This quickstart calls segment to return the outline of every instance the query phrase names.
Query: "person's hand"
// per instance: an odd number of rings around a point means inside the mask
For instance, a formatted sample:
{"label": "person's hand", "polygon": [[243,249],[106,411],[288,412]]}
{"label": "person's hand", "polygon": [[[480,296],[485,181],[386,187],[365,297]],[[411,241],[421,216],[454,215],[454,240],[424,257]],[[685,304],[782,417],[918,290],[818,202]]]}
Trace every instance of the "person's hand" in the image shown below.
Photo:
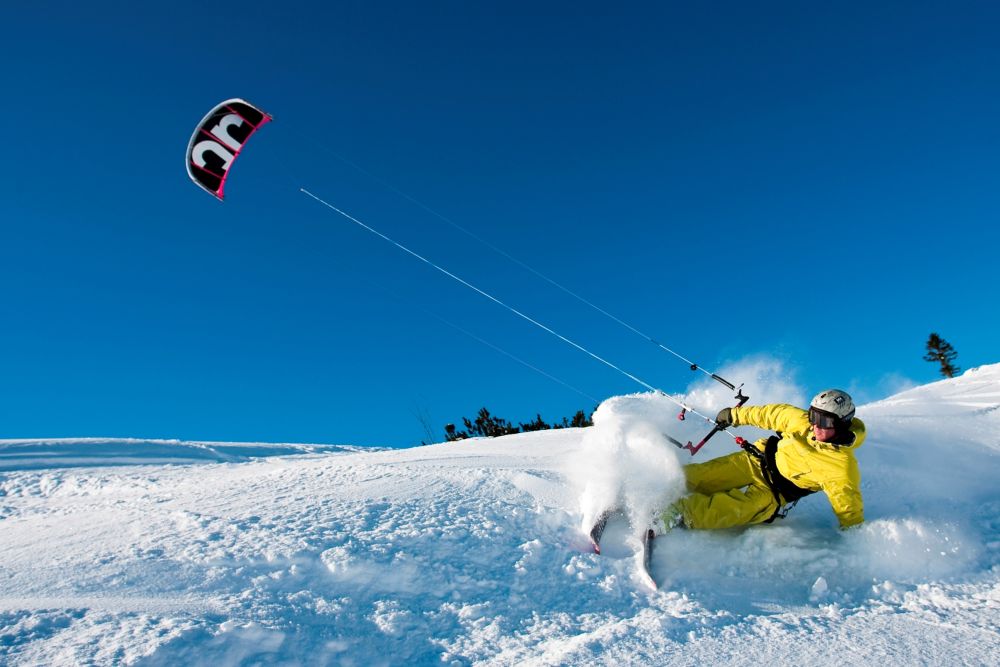
{"label": "person's hand", "polygon": [[719,411],[716,418],[716,423],[723,428],[727,428],[733,425],[733,420],[731,410],[732,409],[728,407]]}

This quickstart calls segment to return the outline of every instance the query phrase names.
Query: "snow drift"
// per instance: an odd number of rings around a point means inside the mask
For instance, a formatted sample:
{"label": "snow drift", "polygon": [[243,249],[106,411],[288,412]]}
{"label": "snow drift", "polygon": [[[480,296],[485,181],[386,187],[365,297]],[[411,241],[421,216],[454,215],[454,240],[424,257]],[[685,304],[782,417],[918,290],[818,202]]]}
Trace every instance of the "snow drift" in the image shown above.
{"label": "snow drift", "polygon": [[[799,664],[995,664],[1000,650],[1000,504],[995,488],[1000,466],[1000,364],[911,390],[858,409],[870,436],[859,450],[867,523],[842,533],[822,494],[804,499],[785,522],[713,533],[677,531],[658,540],[652,568],[663,590],[651,594],[635,580],[632,531],[624,529],[601,557],[588,552],[580,527],[607,498],[621,497],[637,520],[681,492],[681,465],[691,458],[665,442],[663,432],[683,440],[702,434],[704,423],[676,421],[676,407],[651,394],[617,397],[602,404],[590,429],[551,431],[398,450],[150,441],[0,441],[0,662],[13,665],[140,664],[365,664],[765,664],[781,661]],[[697,384],[684,398],[709,412],[731,400]],[[777,396],[749,390],[755,401],[802,401],[803,392],[788,383]],[[695,460],[732,452],[731,438],[718,437]]]}

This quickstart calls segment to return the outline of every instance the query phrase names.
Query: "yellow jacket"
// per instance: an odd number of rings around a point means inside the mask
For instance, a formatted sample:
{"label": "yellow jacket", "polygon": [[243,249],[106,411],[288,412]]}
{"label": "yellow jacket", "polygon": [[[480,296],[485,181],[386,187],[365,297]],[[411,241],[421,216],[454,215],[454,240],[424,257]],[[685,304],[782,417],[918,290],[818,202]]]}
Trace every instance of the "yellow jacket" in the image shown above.
{"label": "yellow jacket", "polygon": [[[814,491],[824,491],[842,528],[862,523],[864,519],[860,472],[853,450],[862,444],[866,436],[865,426],[861,420],[853,418],[850,430],[854,436],[853,442],[846,445],[833,445],[816,440],[806,411],[794,406],[782,404],[773,405],[737,407],[731,410],[733,426],[748,425],[779,432],[781,436],[775,457],[776,464],[780,473],[797,486]],[[763,440],[754,445],[761,449]]]}

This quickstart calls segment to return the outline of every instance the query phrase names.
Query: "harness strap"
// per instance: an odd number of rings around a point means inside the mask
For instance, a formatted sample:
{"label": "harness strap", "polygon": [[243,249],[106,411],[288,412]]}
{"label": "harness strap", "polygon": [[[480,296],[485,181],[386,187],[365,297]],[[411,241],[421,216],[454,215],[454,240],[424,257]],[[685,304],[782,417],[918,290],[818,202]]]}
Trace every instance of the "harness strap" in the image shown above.
{"label": "harness strap", "polygon": [[[781,439],[780,433],[767,438],[763,453],[747,441],[742,448],[752,457],[758,461],[764,480],[774,496],[778,508],[772,516],[763,523],[771,523],[777,518],[784,518],[800,499],[816,492],[798,486],[781,474],[776,463],[776,455],[778,443]],[[789,507],[783,508],[786,503],[790,503]]]}

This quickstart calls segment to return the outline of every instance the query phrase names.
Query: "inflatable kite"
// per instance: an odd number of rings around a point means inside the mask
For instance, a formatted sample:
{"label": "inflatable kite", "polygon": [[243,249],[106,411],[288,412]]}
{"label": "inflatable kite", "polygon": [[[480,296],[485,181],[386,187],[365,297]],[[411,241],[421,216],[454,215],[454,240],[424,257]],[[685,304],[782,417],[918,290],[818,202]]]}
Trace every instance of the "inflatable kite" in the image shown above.
{"label": "inflatable kite", "polygon": [[187,170],[191,179],[204,190],[221,200],[230,169],[251,136],[261,127],[273,119],[270,115],[242,99],[234,98],[221,103],[211,110],[199,124],[192,135],[187,151]]}

